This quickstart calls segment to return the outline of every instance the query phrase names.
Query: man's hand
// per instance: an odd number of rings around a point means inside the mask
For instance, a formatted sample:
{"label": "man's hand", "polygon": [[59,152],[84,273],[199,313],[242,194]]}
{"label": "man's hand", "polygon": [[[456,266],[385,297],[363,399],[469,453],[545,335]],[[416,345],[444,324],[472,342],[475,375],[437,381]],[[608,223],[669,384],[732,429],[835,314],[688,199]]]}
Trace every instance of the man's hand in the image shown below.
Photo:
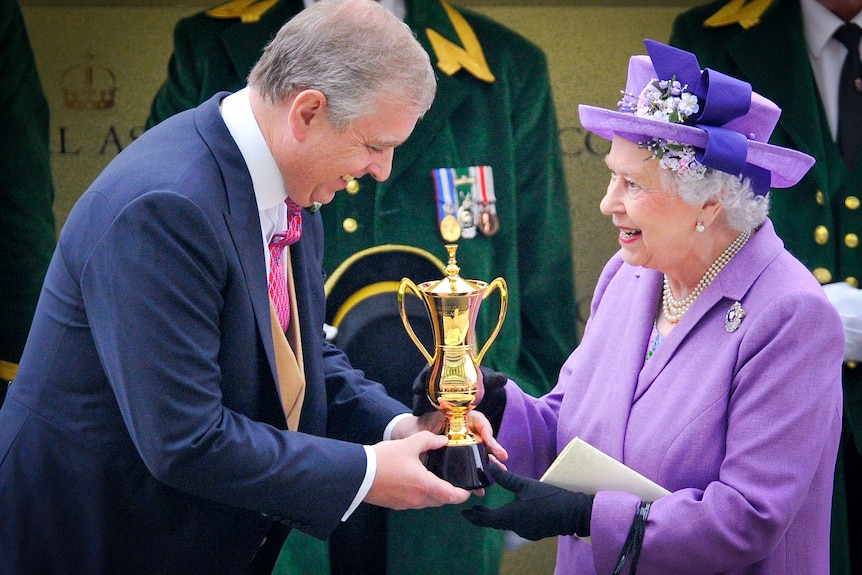
{"label": "man's hand", "polygon": [[[438,435],[443,431],[444,423],[444,415],[436,410],[418,417],[414,416],[402,418],[395,426],[392,433],[392,439],[402,439],[413,435],[421,431],[429,431]],[[493,429],[487,418],[481,413],[474,410],[467,414],[467,426],[476,436],[481,438],[491,454],[501,461],[508,460],[508,453],[497,441],[493,435]]]}
{"label": "man's hand", "polygon": [[422,461],[422,457],[427,451],[445,446],[447,442],[446,437],[425,431],[421,431],[405,439],[384,441],[373,446],[377,459],[377,469],[373,484],[364,501],[376,505],[398,510],[441,506],[445,504],[456,504],[464,502],[473,492],[458,488],[427,470]]}

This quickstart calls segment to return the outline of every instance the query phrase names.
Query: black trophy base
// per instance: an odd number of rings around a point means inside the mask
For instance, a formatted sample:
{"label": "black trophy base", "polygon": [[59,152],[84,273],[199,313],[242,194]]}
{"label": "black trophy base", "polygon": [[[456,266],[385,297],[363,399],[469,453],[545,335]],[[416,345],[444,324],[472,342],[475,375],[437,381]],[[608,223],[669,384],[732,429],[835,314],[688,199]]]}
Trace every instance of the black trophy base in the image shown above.
{"label": "black trophy base", "polygon": [[472,445],[465,445],[447,446],[427,453],[426,468],[439,477],[458,487],[469,490],[483,488],[491,485],[491,480],[487,471],[489,463],[484,442]]}

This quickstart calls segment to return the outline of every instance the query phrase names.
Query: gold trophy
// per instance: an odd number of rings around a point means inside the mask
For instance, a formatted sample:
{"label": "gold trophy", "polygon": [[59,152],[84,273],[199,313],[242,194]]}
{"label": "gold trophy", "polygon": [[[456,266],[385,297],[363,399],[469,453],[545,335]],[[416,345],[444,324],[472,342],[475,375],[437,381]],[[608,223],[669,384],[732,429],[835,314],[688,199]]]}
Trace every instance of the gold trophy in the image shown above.
{"label": "gold trophy", "polygon": [[[500,277],[489,283],[461,278],[455,256],[457,245],[447,244],[448,262],[445,278],[415,285],[409,278],[403,278],[399,286],[398,297],[401,318],[410,337],[429,363],[428,397],[433,406],[445,415],[444,433],[450,439],[445,447],[429,452],[426,467],[440,477],[461,488],[476,489],[491,484],[487,474],[488,454],[482,440],[467,429],[466,416],[473,408],[482,375],[479,365],[488,348],[499,333],[505,317],[508,299],[506,282]],[[404,295],[409,292],[420,298],[424,303],[432,323],[434,338],[434,351],[433,356],[414,333],[407,316]],[[490,336],[477,354],[478,345],[475,339],[475,325],[481,303],[495,290],[499,290],[500,298],[499,318]]]}

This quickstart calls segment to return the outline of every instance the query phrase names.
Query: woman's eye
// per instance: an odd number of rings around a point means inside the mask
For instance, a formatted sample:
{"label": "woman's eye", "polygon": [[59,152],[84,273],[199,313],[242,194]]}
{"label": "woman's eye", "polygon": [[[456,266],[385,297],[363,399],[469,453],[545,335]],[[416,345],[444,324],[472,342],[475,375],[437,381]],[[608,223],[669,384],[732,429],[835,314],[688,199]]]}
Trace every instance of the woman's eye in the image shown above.
{"label": "woman's eye", "polygon": [[631,180],[626,180],[626,188],[629,193],[634,195],[639,194],[643,192],[643,188],[636,182]]}

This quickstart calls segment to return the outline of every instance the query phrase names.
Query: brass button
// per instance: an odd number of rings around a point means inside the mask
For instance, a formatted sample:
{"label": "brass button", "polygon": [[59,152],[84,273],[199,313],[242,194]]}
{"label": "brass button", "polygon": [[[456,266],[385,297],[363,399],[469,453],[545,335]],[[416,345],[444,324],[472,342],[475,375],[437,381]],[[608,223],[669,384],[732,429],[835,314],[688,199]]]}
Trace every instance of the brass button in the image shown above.
{"label": "brass button", "polygon": [[822,284],[826,284],[832,282],[832,275],[830,271],[823,267],[819,267],[812,270],[812,272],[816,279]]}
{"label": "brass button", "polygon": [[360,185],[358,181],[354,179],[346,184],[346,190],[349,195],[353,195],[357,194],[360,190]]}
{"label": "brass button", "polygon": [[853,210],[857,210],[860,206],[860,201],[858,197],[854,196],[848,196],[845,200],[845,205],[848,209]]}
{"label": "brass button", "polygon": [[851,369],[855,369],[857,367],[857,363],[852,361],[848,361],[844,364],[847,368]]}
{"label": "brass button", "polygon": [[350,233],[354,233],[358,229],[358,225],[357,221],[353,218],[346,218],[343,222],[342,226],[345,232]]}
{"label": "brass button", "polygon": [[829,231],[824,225],[820,225],[815,228],[814,233],[814,238],[815,242],[819,245],[824,245],[828,242],[829,238]]}
{"label": "brass button", "polygon": [[818,189],[815,194],[815,200],[817,204],[822,206],[825,205],[825,199],[824,195],[822,191]]}
{"label": "brass button", "polygon": [[857,235],[858,234],[850,233],[845,236],[844,241],[846,246],[850,248],[856,248],[859,243],[859,239]]}
{"label": "brass button", "polygon": [[852,287],[857,288],[859,287],[859,284],[858,279],[852,276],[849,276],[843,281]]}

